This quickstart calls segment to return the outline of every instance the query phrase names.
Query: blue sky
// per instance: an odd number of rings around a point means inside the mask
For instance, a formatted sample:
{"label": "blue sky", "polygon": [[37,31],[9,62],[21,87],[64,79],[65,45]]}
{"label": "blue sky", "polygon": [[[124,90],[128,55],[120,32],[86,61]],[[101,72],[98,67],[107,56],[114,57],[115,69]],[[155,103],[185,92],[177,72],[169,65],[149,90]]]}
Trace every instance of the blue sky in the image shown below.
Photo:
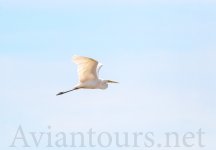
{"label": "blue sky", "polygon": [[[99,130],[119,131],[123,130],[130,131],[140,130],[162,132],[172,130],[180,132],[191,131],[201,128],[207,132],[206,141],[206,150],[215,149],[214,141],[216,132],[215,112],[216,69],[216,43],[216,17],[215,2],[210,0],[204,1],[187,0],[177,1],[164,0],[144,1],[113,1],[81,1],[77,2],[65,0],[55,2],[48,0],[43,1],[9,0],[0,0],[0,42],[1,90],[2,94],[0,102],[1,107],[0,112],[2,120],[0,141],[4,141],[0,147],[4,149],[14,149],[8,148],[17,128],[20,124],[27,130],[44,130],[49,124],[59,130],[85,130],[92,128]],[[76,83],[76,67],[70,59],[75,54],[92,57],[101,61],[104,65],[101,71],[102,77],[119,81],[120,85],[111,85],[107,91],[94,90],[86,90],[74,92],[61,97],[56,97],[55,94],[62,90],[69,89]]]}

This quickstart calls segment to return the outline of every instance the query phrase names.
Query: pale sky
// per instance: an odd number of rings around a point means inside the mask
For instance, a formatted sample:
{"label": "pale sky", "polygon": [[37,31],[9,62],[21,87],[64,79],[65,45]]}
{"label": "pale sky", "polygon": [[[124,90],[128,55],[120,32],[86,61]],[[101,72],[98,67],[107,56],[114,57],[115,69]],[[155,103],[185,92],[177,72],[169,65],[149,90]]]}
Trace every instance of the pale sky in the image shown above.
{"label": "pale sky", "polygon": [[[68,0],[56,1],[45,0],[35,1],[19,0],[0,0],[0,47],[1,89],[0,112],[2,120],[0,131],[0,149],[8,150],[15,149],[9,147],[20,124],[26,132],[35,131],[45,131],[50,124],[56,131],[85,131],[91,128],[101,131],[152,131],[160,133],[171,131],[175,131],[180,133],[188,131],[196,131],[201,128],[206,132],[205,140],[206,146],[205,150],[215,149],[216,123],[215,113],[216,99],[215,93],[216,87],[216,42],[216,5],[214,0],[201,1],[189,0],[177,1],[165,0],[143,1],[138,0],[132,1],[97,1],[81,1],[77,2]],[[121,83],[117,85],[111,85],[106,91],[96,90],[81,90],[59,97],[54,96],[60,91],[70,89],[75,85],[77,80],[76,67],[70,59],[75,54],[92,57],[102,62],[104,66],[101,70],[102,78],[115,80]],[[39,146],[39,150],[44,148]]]}

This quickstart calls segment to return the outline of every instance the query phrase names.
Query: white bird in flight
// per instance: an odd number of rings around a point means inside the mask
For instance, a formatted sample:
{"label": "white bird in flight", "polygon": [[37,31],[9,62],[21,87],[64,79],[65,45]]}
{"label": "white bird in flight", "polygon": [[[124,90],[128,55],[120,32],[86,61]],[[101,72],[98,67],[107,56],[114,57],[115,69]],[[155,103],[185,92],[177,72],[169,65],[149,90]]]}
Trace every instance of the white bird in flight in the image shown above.
{"label": "white bird in flight", "polygon": [[110,80],[105,80],[99,79],[99,72],[102,66],[102,64],[95,60],[91,58],[80,56],[75,55],[74,57],[73,55],[73,61],[78,67],[78,72],[79,82],[73,89],[66,91],[58,93],[57,96],[60,95],[76,90],[81,89],[107,89],[108,87],[108,83],[118,83],[118,82]]}

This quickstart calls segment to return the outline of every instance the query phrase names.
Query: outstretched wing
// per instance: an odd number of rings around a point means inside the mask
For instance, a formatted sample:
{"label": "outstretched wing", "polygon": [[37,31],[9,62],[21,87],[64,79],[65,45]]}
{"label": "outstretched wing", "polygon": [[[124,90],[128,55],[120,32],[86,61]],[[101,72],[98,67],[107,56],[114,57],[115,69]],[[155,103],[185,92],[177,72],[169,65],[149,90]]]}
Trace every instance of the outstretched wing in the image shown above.
{"label": "outstretched wing", "polygon": [[97,75],[99,79],[99,75],[100,69],[101,69],[103,65],[100,63],[98,63],[97,68]]}
{"label": "outstretched wing", "polygon": [[91,58],[80,56],[75,55],[74,57],[73,55],[73,61],[78,67],[78,74],[79,80],[80,82],[84,82],[92,80],[98,79],[97,69],[98,65],[98,61],[95,60]]}

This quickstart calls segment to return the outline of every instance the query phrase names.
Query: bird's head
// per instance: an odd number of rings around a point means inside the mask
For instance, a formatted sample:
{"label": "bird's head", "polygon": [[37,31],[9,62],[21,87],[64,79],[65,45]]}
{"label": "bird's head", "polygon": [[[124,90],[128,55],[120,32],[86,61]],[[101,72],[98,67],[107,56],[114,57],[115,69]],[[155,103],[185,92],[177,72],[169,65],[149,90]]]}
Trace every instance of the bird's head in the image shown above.
{"label": "bird's head", "polygon": [[118,83],[118,82],[110,80],[102,80],[101,85],[100,83],[100,88],[103,89],[107,89],[108,87],[108,83]]}

